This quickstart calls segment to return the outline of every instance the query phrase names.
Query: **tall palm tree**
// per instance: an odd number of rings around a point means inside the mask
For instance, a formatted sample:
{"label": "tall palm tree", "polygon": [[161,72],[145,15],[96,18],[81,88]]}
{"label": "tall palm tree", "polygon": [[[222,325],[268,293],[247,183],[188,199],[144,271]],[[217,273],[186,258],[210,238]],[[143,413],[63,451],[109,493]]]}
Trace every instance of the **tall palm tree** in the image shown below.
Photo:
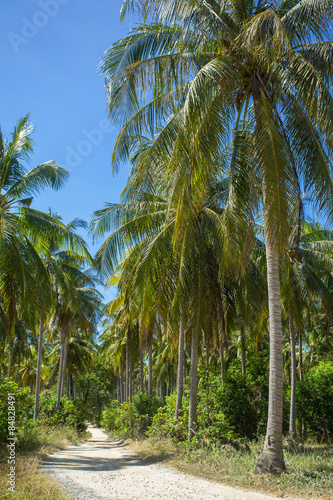
{"label": "tall palm tree", "polygon": [[[141,170],[145,172],[153,168],[163,150],[172,147],[181,128],[195,149],[197,160],[183,166],[183,177],[189,178],[191,171],[195,171],[191,183],[193,204],[200,196],[212,155],[232,139],[234,146],[232,165],[233,189],[236,194],[239,213],[251,221],[251,198],[242,189],[242,179],[249,179],[249,184],[261,194],[264,214],[269,304],[270,350],[269,412],[265,443],[255,471],[279,473],[285,469],[282,448],[282,403],[283,387],[281,306],[279,275],[279,255],[288,241],[290,213],[300,195],[300,182],[308,190],[318,209],[332,216],[333,185],[330,173],[331,169],[333,120],[333,100],[331,94],[333,48],[330,39],[333,16],[333,3],[329,0],[278,1],[266,2],[249,0],[217,2],[213,0],[146,0],[125,0],[122,15],[132,8],[141,13],[145,23],[131,31],[127,37],[113,45],[105,54],[101,69],[106,77],[110,117],[123,126],[114,151],[114,166],[131,152],[131,136],[149,132],[153,134],[162,126],[155,140],[151,160],[142,159]],[[240,150],[238,138],[246,124],[250,127],[251,144],[247,152],[247,162],[239,162]],[[179,165],[175,153],[169,167],[170,175]]]}
{"label": "tall palm tree", "polygon": [[32,143],[31,134],[33,130],[28,115],[19,121],[14,130],[10,142],[0,131],[0,291],[7,317],[9,330],[13,330],[15,318],[27,304],[33,304],[36,309],[41,305],[39,300],[35,300],[36,289],[40,287],[45,290],[43,300],[51,301],[49,281],[45,268],[33,244],[35,239],[44,233],[57,232],[52,219],[46,214],[30,207],[34,196],[47,187],[55,189],[61,188],[68,176],[67,172],[52,161],[40,165],[28,171],[24,165],[32,151]]}

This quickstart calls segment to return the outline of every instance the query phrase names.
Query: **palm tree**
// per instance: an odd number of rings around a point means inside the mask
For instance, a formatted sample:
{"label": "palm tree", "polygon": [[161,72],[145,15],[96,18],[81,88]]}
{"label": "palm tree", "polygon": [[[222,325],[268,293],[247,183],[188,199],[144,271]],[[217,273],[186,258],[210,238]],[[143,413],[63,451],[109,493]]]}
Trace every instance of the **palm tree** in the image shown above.
{"label": "palm tree", "polygon": [[0,131],[0,290],[7,317],[9,332],[14,328],[15,315],[20,315],[25,306],[33,303],[36,309],[40,306],[39,301],[34,301],[36,288],[40,287],[45,290],[43,300],[51,301],[49,281],[45,268],[33,244],[36,238],[55,229],[49,216],[30,207],[34,195],[49,186],[55,189],[61,188],[68,176],[65,170],[55,165],[53,161],[42,164],[28,171],[24,165],[32,151],[32,143],[31,134],[33,129],[28,115],[19,121],[13,132],[11,141],[7,141],[4,135]]}
{"label": "palm tree", "polygon": [[[48,275],[52,293],[52,307],[46,305],[42,308],[38,317],[39,329],[37,372],[34,418],[37,418],[39,410],[39,394],[42,356],[44,331],[54,312],[54,307],[58,305],[59,301],[59,296],[57,286],[68,291],[69,285],[69,278],[66,274],[74,260],[76,265],[82,264],[86,260],[91,262],[91,257],[87,249],[87,245],[81,236],[76,233],[77,228],[86,228],[86,222],[79,219],[75,219],[65,226],[59,214],[54,214],[49,210],[48,217],[53,230],[43,235],[43,238],[38,238],[35,244],[36,249],[43,262]],[[43,293],[43,288],[39,293]]]}
{"label": "palm tree", "polygon": [[[279,274],[279,255],[288,241],[290,213],[300,194],[300,181],[309,192],[318,209],[332,216],[333,185],[330,174],[330,160],[332,152],[333,104],[330,88],[332,77],[332,46],[328,41],[333,18],[333,3],[328,0],[257,2],[252,0],[217,2],[210,0],[180,0],[176,3],[168,0],[125,0],[122,15],[132,8],[136,9],[147,22],[131,31],[127,37],[113,45],[105,54],[101,69],[106,77],[110,117],[123,126],[113,154],[114,166],[130,154],[132,136],[158,132],[149,161],[144,157],[141,162],[141,173],[152,169],[165,149],[172,147],[181,128],[195,149],[197,160],[183,167],[183,177],[189,179],[192,171],[191,190],[193,204],[200,198],[212,156],[232,138],[235,152],[231,163],[233,198],[236,192],[239,213],[251,222],[252,204],[242,179],[262,194],[265,233],[269,303],[270,347],[269,413],[265,443],[255,471],[279,473],[285,469],[282,448],[282,406],[283,385],[281,308]],[[248,161],[239,163],[240,149],[238,138],[247,125],[250,129],[251,143],[246,155]],[[180,166],[175,152],[169,167],[169,173]]]}
{"label": "palm tree", "polygon": [[[305,310],[309,316],[316,315],[318,310],[325,310],[328,318],[330,317],[333,305],[332,293],[327,285],[327,277],[331,275],[333,250],[331,231],[322,229],[319,225],[304,221],[301,227],[301,232],[298,238],[297,246],[291,244],[288,249],[282,266],[283,272],[289,278],[283,280],[282,293],[285,311],[288,316],[291,359],[291,392],[289,433],[291,437],[296,438],[296,375],[297,371],[296,358],[296,331],[301,332],[303,328]],[[320,307],[317,301],[321,302]]]}

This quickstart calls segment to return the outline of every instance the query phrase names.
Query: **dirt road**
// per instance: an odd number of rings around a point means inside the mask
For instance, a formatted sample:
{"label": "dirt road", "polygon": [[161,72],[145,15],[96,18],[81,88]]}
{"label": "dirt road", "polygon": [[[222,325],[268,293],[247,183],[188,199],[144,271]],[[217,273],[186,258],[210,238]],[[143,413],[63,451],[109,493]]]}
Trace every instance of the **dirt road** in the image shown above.
{"label": "dirt road", "polygon": [[227,500],[272,500],[274,497],[252,492],[246,492],[227,486],[178,472],[156,463],[150,464],[143,461],[132,455],[128,449],[118,442],[110,441],[105,432],[98,428],[90,427],[89,430],[92,434],[91,439],[81,446],[71,446],[47,458],[44,462],[44,470],[60,483],[72,499],[79,500],[120,500],[210,500],[214,499]]}

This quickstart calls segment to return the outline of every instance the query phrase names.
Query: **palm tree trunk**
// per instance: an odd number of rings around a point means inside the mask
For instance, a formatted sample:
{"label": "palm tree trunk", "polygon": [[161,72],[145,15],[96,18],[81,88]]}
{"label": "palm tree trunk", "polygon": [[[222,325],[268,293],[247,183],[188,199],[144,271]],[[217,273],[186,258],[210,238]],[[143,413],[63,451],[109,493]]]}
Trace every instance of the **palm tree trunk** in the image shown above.
{"label": "palm tree trunk", "polygon": [[183,389],[182,394],[184,398],[185,395],[186,377],[186,355],[185,342],[185,338],[184,341],[184,359],[183,364],[184,362],[183,379]]}
{"label": "palm tree trunk", "polygon": [[128,402],[129,400],[129,349],[127,344],[126,351],[126,362],[125,381],[125,401]]}
{"label": "palm tree trunk", "polygon": [[206,391],[205,389],[206,395],[206,403],[207,419],[207,423],[209,426],[211,422],[210,419],[210,402],[209,400],[210,396],[209,391],[210,393],[209,382],[209,370],[210,350],[210,340],[208,335],[206,335],[206,377],[207,375],[206,384]]}
{"label": "palm tree trunk", "polygon": [[64,351],[62,371],[61,386],[60,398],[61,397],[62,397],[64,393],[64,389],[66,376],[67,358],[68,346],[68,334],[66,330],[65,334],[64,345]]}
{"label": "palm tree trunk", "polygon": [[76,400],[77,392],[77,371],[78,370],[74,369],[74,382],[73,395],[74,401]]}
{"label": "palm tree trunk", "polygon": [[303,332],[299,331],[299,380],[302,381],[303,379],[303,360],[302,343],[302,333]]}
{"label": "palm tree trunk", "polygon": [[42,318],[40,321],[39,337],[38,344],[37,371],[36,378],[35,403],[34,406],[34,420],[38,419],[39,407],[40,388],[41,382],[41,376],[42,356],[43,344],[43,340],[44,326]]}
{"label": "palm tree trunk", "polygon": [[67,370],[67,378],[66,395],[69,400],[70,398],[70,372],[71,371]]}
{"label": "palm tree trunk", "polygon": [[191,357],[190,380],[190,393],[189,410],[188,433],[188,441],[190,441],[193,436],[195,432],[195,428],[197,420],[197,398],[198,376],[198,357],[199,335],[199,331],[196,329],[192,337],[191,350]]}
{"label": "palm tree trunk", "polygon": [[123,403],[124,401],[124,391],[123,376],[123,372],[121,368],[120,369],[120,403]]}
{"label": "palm tree trunk", "polygon": [[265,180],[263,180],[264,208],[264,223],[266,246],[267,274],[269,307],[270,343],[270,360],[269,393],[268,420],[265,440],[263,449],[255,469],[255,473],[267,473],[278,474],[285,469],[282,446],[283,401],[283,355],[281,309],[281,303],[279,273],[279,264],[276,231],[276,226],[272,227],[272,222],[268,220],[268,216],[265,201],[267,197],[267,186]]}
{"label": "palm tree trunk", "polygon": [[148,346],[148,394],[152,395],[152,337],[149,341]]}
{"label": "palm tree trunk", "polygon": [[144,393],[144,362],[143,349],[143,345],[141,341],[139,339],[139,345],[140,363],[140,392]]}
{"label": "palm tree trunk", "polygon": [[133,392],[133,382],[132,371],[133,373],[131,358],[129,361],[129,400],[130,404],[132,402]]}
{"label": "palm tree trunk", "polygon": [[241,352],[242,370],[242,374],[245,375],[246,373],[246,359],[245,340],[244,325],[242,321],[241,320],[240,327],[241,346]]}
{"label": "palm tree trunk", "polygon": [[177,419],[180,411],[182,407],[183,387],[183,379],[184,357],[184,349],[185,329],[184,324],[181,320],[179,331],[178,354],[177,377],[177,396],[175,414],[175,419]]}
{"label": "palm tree trunk", "polygon": [[15,375],[14,382],[17,383],[17,381],[19,373],[20,366],[20,362],[19,360],[17,367],[16,373]]}
{"label": "palm tree trunk", "polygon": [[222,308],[220,312],[221,324],[221,330],[219,333],[219,340],[220,358],[221,382],[222,387],[224,384],[225,364],[224,355],[224,340],[226,336],[225,325],[225,321],[224,312]]}
{"label": "palm tree trunk", "polygon": [[61,342],[61,346],[59,362],[58,380],[57,385],[57,401],[56,408],[59,409],[61,396],[60,393],[61,395],[62,375],[63,371],[62,370],[64,355],[64,344],[65,343]]}
{"label": "palm tree trunk", "polygon": [[68,339],[68,335],[67,328],[63,327],[61,335],[61,350],[59,364],[58,382],[57,389],[57,401],[56,408],[59,409],[60,405],[60,401],[64,391],[64,386],[66,370],[67,354]]}
{"label": "palm tree trunk", "polygon": [[290,406],[290,410],[289,433],[290,437],[295,439],[297,435],[296,434],[296,373],[297,369],[296,364],[296,356],[295,335],[295,331],[293,318],[291,312],[289,315],[289,328],[290,338],[291,360],[291,389]]}

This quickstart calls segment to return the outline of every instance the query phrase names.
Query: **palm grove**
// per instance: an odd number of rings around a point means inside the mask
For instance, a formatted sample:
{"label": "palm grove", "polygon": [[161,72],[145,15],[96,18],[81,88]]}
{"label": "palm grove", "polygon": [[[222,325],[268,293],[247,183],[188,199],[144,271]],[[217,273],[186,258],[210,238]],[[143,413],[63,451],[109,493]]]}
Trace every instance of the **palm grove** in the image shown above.
{"label": "palm grove", "polygon": [[[296,383],[325,356],[332,356],[330,325],[332,306],[332,235],[329,229],[305,219],[306,207],[313,207],[329,228],[332,215],[333,186],[331,176],[333,117],[332,82],[333,45],[331,39],[333,6],[330,0],[277,1],[151,0],[125,0],[121,17],[133,10],[142,22],[105,52],[100,71],[105,76],[109,116],[121,129],[111,158],[114,170],[128,160],[132,169],[120,204],[108,203],[94,214],[89,230],[96,240],[108,234],[93,263],[86,245],[76,232],[79,220],[65,226],[56,215],[38,213],[30,208],[31,196],[47,185],[59,188],[67,174],[51,163],[38,167],[39,171],[23,172],[18,157],[31,151],[26,120],[16,128],[11,144],[2,146],[1,181],[1,308],[4,361],[9,376],[19,380],[21,358],[25,357],[18,339],[39,333],[35,383],[35,418],[37,414],[42,360],[43,333],[47,330],[49,346],[48,364],[57,367],[50,379],[56,387],[58,410],[66,382],[68,397],[76,399],[75,379],[93,363],[104,364],[113,374],[115,399],[130,406],[134,392],[171,396],[174,427],[185,416],[188,428],[181,439],[196,440],[202,430],[214,422],[212,392],[223,391],[226,408],[219,408],[213,436],[222,441],[235,427],[224,428],[223,420],[237,403],[229,379],[240,357],[240,376],[243,381],[258,367],[266,366],[265,353],[269,343],[269,395],[261,393],[251,409],[267,414],[266,438],[255,472],[279,473],[285,469],[282,447],[284,382],[290,382],[290,435],[296,437]],[[104,307],[101,341],[81,365],[78,356],[68,357],[73,340],[91,341],[101,307],[95,275],[88,267],[94,264],[110,285],[118,286],[118,297]],[[159,399],[154,410],[161,418],[163,402]],[[305,434],[306,420],[298,418],[299,429]],[[244,429],[249,427],[250,415],[245,415]]]}

